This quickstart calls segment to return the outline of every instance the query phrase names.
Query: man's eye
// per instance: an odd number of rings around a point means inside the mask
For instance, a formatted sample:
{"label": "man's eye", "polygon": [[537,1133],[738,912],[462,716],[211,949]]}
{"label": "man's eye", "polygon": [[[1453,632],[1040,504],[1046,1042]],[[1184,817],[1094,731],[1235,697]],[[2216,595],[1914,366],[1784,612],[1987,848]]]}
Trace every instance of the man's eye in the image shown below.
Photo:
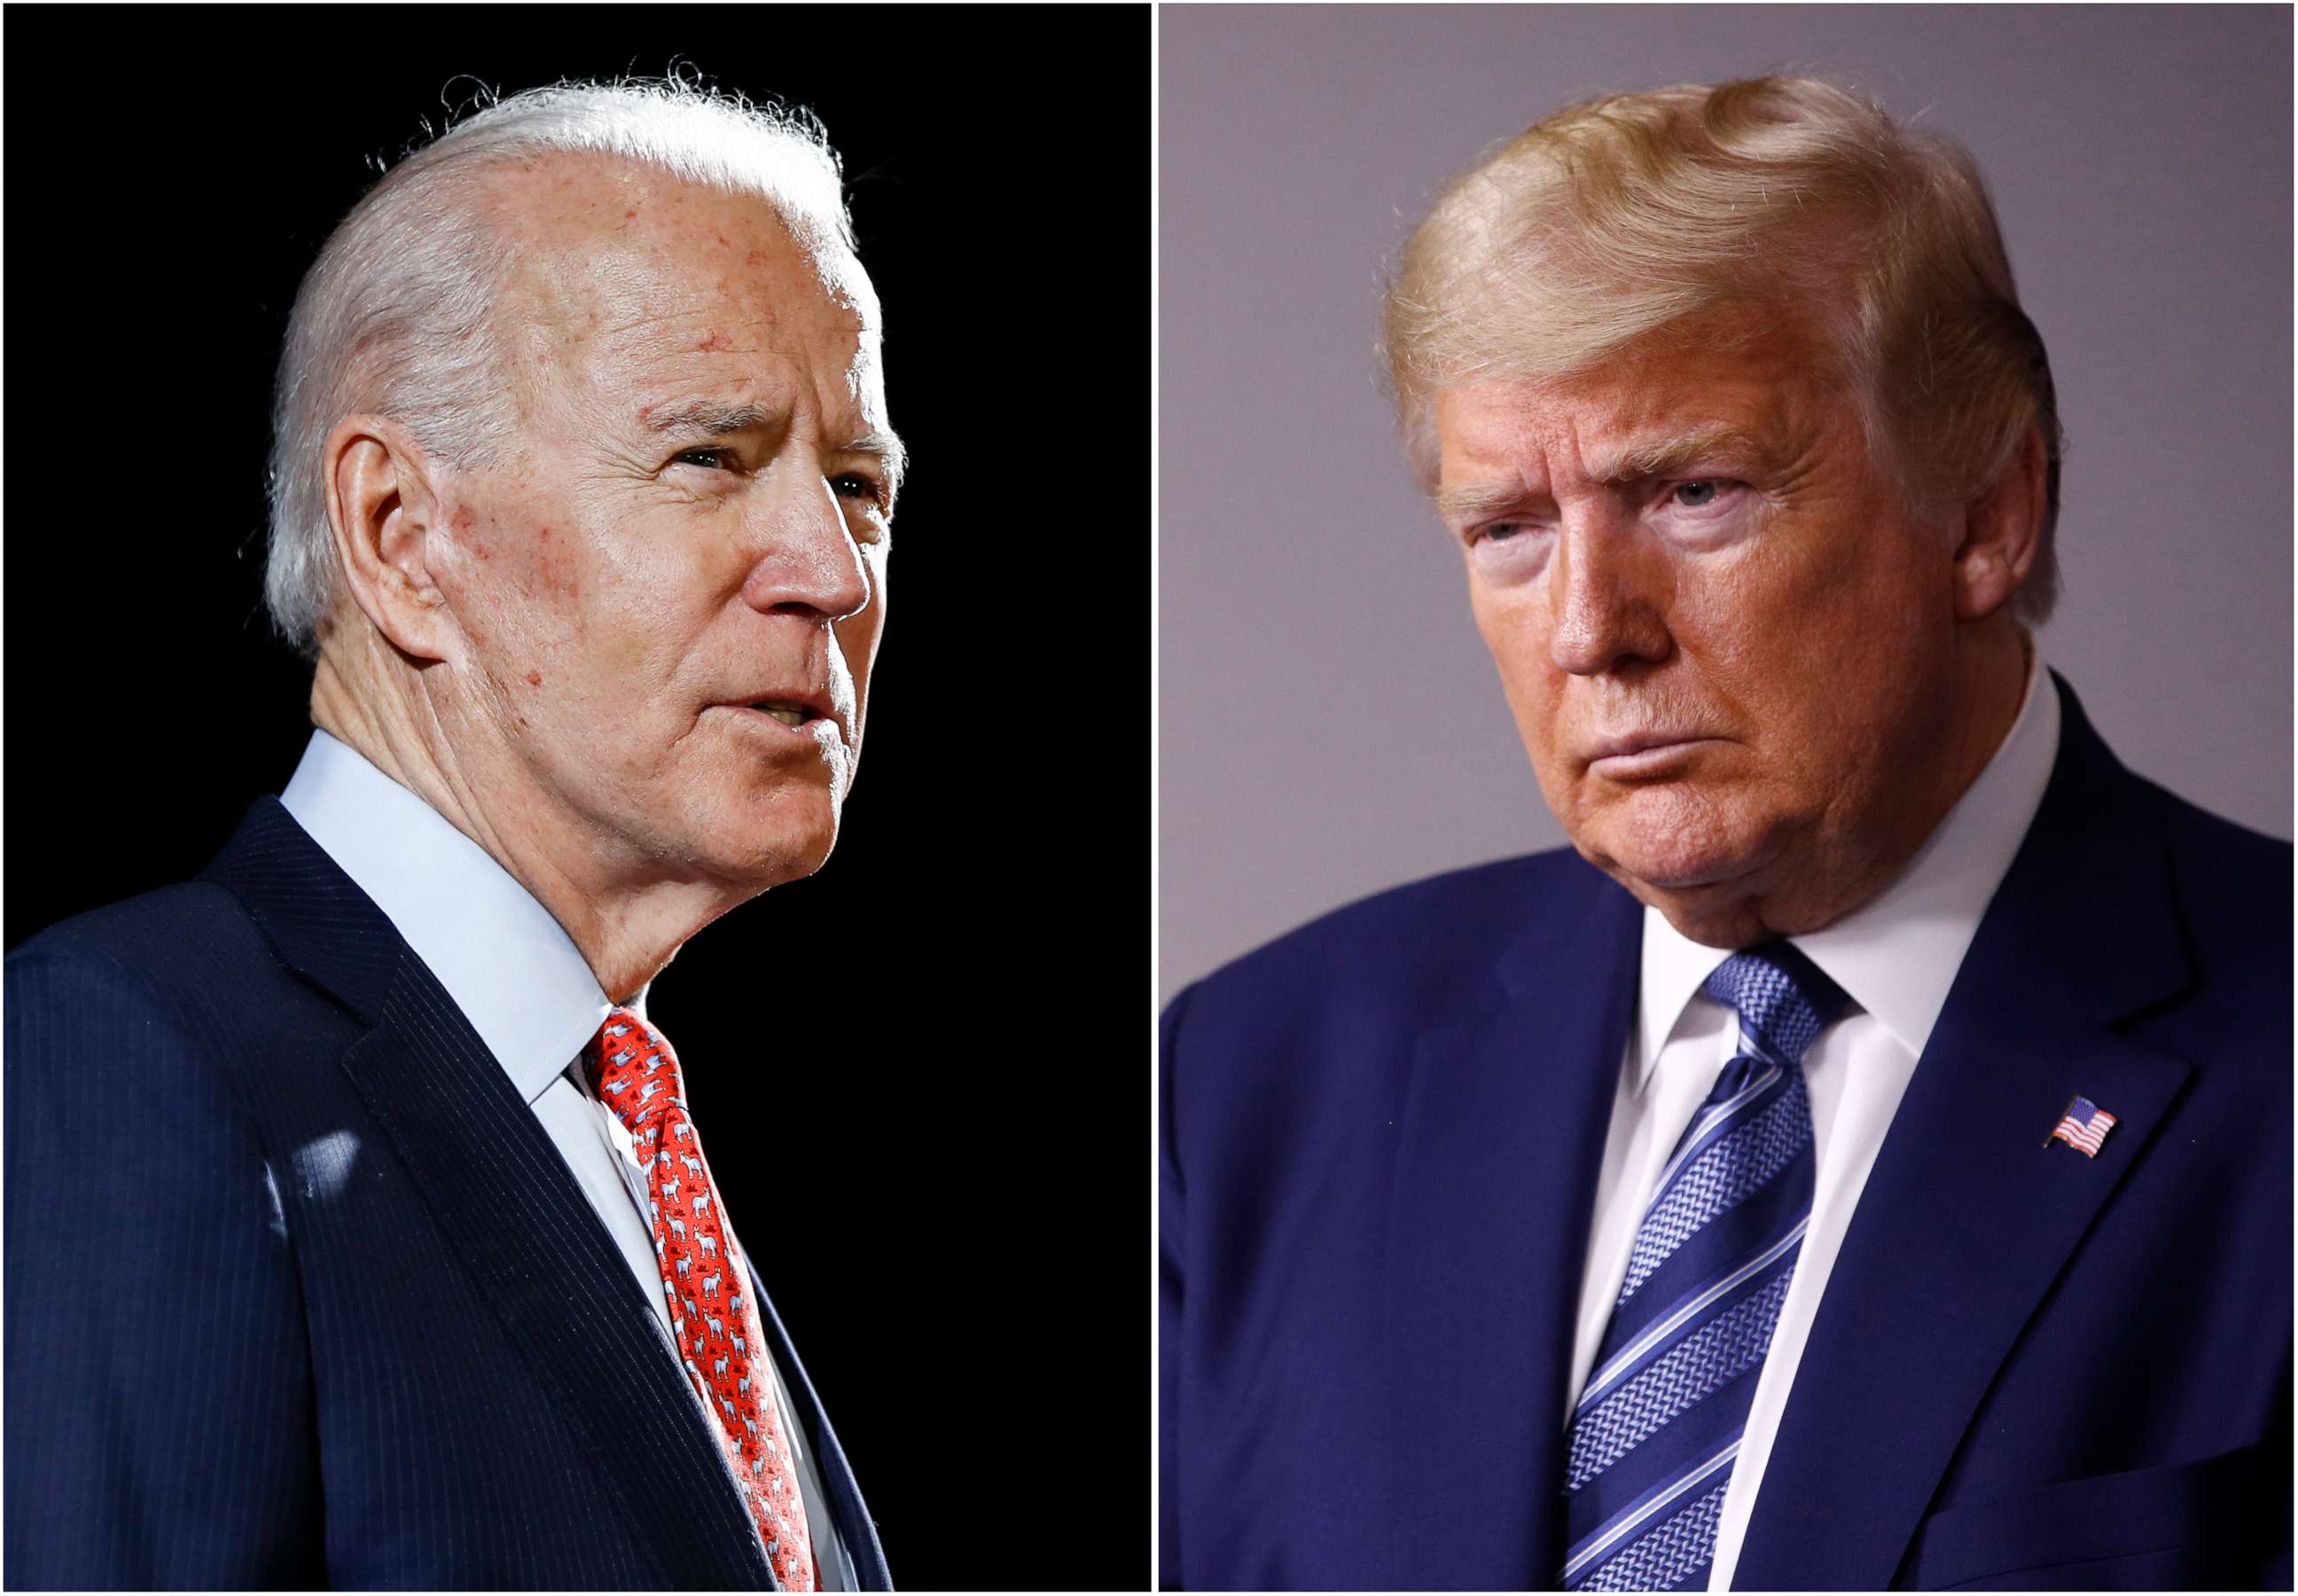
{"label": "man's eye", "polygon": [[834,492],[841,498],[856,497],[865,499],[882,508],[884,503],[884,488],[876,479],[861,473],[845,473],[830,479]]}
{"label": "man's eye", "polygon": [[1685,508],[1703,508],[1714,502],[1721,493],[1722,483],[1716,479],[1699,479],[1677,484],[1672,491],[1672,496],[1677,504]]}
{"label": "man's eye", "polygon": [[732,449],[721,447],[707,447],[682,451],[674,458],[674,463],[693,460],[702,463],[708,468],[731,468],[736,459],[736,452]]}

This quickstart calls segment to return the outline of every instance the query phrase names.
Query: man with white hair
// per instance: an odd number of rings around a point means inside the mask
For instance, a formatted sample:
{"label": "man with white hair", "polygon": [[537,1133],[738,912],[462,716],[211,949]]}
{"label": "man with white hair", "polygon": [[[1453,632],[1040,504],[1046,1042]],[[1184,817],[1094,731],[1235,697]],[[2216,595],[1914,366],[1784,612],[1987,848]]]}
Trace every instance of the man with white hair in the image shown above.
{"label": "man with white hair", "polygon": [[[268,601],[277,626],[314,661],[311,744],[281,797],[261,799],[200,879],[51,927],[7,960],[7,1582],[10,1585],[888,1589],[885,1563],[850,1469],[763,1287],[808,1203],[784,1181],[732,1230],[670,1044],[645,1017],[647,986],[689,936],[734,906],[824,863],[858,759],[904,451],[886,419],[878,302],[856,256],[835,156],[808,121],[674,84],[541,88],[476,114],[391,170],[331,235],[296,299],[277,380]],[[789,1126],[711,1127],[711,1153],[767,1162]]]}
{"label": "man with white hair", "polygon": [[1466,569],[1471,606],[1543,792],[1574,848],[1451,873],[1335,911],[1193,984],[1164,1014],[1161,1580],[1199,1588],[1792,1589],[2288,1587],[2291,1366],[2291,852],[2133,776],[2108,751],[2034,641],[2054,597],[2061,438],[2044,343],[2020,308],[1994,212],[1969,155],[1825,83],[1786,78],[1614,96],[1550,116],[1451,182],[1405,246],[1389,285],[1385,342],[1407,447]]}

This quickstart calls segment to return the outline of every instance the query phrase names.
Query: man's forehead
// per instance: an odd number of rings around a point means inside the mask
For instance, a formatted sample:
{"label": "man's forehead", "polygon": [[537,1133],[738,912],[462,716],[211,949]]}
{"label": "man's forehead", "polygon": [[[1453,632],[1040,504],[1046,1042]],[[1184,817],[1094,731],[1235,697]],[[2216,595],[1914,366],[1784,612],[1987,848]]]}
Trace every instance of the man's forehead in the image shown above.
{"label": "man's forehead", "polygon": [[1614,437],[1682,424],[1709,412],[1750,424],[1783,422],[1810,404],[1815,393],[1839,385],[1835,351],[1809,318],[1780,307],[1733,300],[1649,330],[1591,363],[1559,376],[1535,377],[1499,373],[1439,385],[1433,398],[1439,430],[1493,435],[1545,430]]}
{"label": "man's forehead", "polygon": [[723,194],[662,174],[632,171],[627,162],[581,162],[517,177],[507,202],[535,231],[516,259],[504,309],[533,384],[609,404],[620,423],[690,403],[724,409],[758,404],[787,409],[794,384],[826,389],[821,397],[855,416],[824,421],[858,434],[885,426],[877,299],[861,264],[835,239],[802,239],[764,198]]}
{"label": "man's forehead", "polygon": [[1558,382],[1492,380],[1441,388],[1433,398],[1441,482],[1448,486],[1464,478],[1520,475],[1536,488],[1554,471],[1568,471],[1606,481],[1648,475],[1699,455],[1745,455],[1797,450],[1824,418],[1826,385],[1808,367],[1791,360],[1737,353],[1721,359],[1642,360],[1608,365]]}
{"label": "man's forehead", "polygon": [[508,286],[528,301],[524,309],[570,337],[641,335],[649,321],[685,315],[741,315],[768,321],[813,314],[867,331],[879,327],[879,306],[868,277],[840,240],[790,220],[763,195],[723,191],[620,158],[562,154],[496,174],[488,197],[497,226],[519,238]]}

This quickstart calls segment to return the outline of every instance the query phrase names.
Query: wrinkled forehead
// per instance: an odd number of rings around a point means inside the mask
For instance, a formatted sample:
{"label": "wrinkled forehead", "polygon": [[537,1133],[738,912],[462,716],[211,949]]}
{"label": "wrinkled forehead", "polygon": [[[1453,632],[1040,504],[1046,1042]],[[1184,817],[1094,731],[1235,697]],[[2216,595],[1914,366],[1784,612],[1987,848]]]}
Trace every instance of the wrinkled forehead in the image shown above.
{"label": "wrinkled forehead", "polygon": [[1532,495],[1645,482],[1681,472],[1718,472],[1767,480],[1823,454],[1866,448],[1860,403],[1810,337],[1797,327],[1689,325],[1635,341],[1600,362],[1564,376],[1537,379],[1492,377],[1441,387],[1432,395],[1423,484],[1448,519]]}
{"label": "wrinkled forehead", "polygon": [[492,194],[496,223],[517,241],[500,303],[504,333],[530,381],[624,386],[699,355],[755,356],[801,366],[813,377],[838,377],[851,401],[882,417],[880,309],[868,276],[841,241],[801,220],[797,227],[759,194],[723,193],[627,161],[578,157],[549,160],[508,172]]}
{"label": "wrinkled forehead", "polygon": [[1685,419],[1729,418],[1756,430],[1793,429],[1806,423],[1815,408],[1856,406],[1859,399],[1841,353],[1814,318],[1773,306],[1740,302],[1713,307],[1633,335],[1562,370],[1510,369],[1504,360],[1436,385],[1424,401],[1426,463],[1433,470],[1439,448],[1477,422],[1489,426],[1505,417],[1509,432],[1566,427],[1576,434],[1634,433]]}

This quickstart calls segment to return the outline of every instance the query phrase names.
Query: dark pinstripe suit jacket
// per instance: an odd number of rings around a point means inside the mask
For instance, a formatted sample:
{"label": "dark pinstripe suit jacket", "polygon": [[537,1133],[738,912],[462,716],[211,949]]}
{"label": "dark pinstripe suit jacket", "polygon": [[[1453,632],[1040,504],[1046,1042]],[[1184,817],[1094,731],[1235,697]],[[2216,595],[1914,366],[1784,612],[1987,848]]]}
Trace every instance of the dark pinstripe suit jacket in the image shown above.
{"label": "dark pinstripe suit jacket", "polygon": [[[540,1124],[445,992],[376,907],[276,802],[264,798],[200,879],[57,924],[10,955],[5,970],[5,1582],[9,1587],[773,1588],[773,1581],[706,1422],[662,1346],[652,1308]],[[865,1589],[890,1589],[880,1544],[844,1457],[765,1292],[752,1278],[763,1326],[815,1452],[832,1512]]]}

